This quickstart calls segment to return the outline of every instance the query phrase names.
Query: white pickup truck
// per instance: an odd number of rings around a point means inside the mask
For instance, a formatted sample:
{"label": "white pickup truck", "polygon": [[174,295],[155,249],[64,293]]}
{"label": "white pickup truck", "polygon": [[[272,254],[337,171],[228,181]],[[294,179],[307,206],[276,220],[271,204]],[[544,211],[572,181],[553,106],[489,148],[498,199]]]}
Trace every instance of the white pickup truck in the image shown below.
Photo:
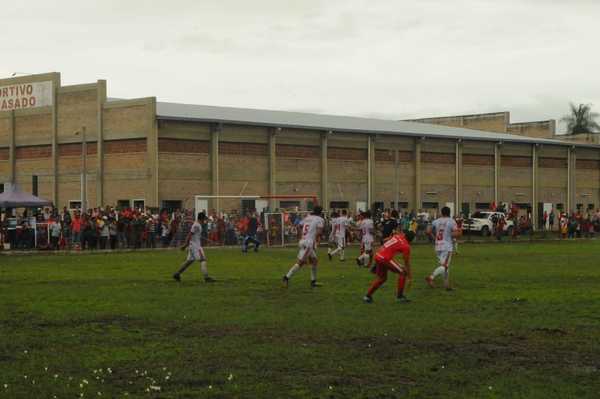
{"label": "white pickup truck", "polygon": [[494,231],[494,224],[493,219],[504,216],[506,223],[503,230],[507,235],[511,236],[514,228],[514,223],[512,220],[508,220],[506,215],[502,212],[484,211],[477,211],[468,219],[464,223],[463,227],[464,231],[479,232],[484,236],[487,236]]}

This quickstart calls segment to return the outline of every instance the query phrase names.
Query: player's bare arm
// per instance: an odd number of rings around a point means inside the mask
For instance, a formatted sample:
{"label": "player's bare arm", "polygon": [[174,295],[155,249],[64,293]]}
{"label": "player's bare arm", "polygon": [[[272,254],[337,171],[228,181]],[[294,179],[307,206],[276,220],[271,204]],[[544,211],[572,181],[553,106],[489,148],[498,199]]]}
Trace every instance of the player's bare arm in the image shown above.
{"label": "player's bare arm", "polygon": [[183,246],[182,245],[181,249],[183,252],[189,245],[190,241],[192,237],[192,235],[191,231],[190,232],[187,236]]}

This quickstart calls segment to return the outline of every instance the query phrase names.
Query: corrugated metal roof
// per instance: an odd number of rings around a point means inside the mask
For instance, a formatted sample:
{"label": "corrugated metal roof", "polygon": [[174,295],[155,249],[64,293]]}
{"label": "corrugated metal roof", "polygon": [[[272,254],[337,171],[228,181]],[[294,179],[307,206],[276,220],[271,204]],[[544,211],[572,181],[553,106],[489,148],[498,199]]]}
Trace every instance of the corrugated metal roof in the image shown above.
{"label": "corrugated metal roof", "polygon": [[566,142],[552,139],[540,139],[501,133],[497,133],[416,122],[387,120],[367,118],[321,114],[241,108],[157,102],[157,118],[161,119],[226,123],[288,128],[295,128],[319,130],[330,130],[334,132],[369,133],[424,137],[475,140],[549,144],[567,146],[600,147]]}

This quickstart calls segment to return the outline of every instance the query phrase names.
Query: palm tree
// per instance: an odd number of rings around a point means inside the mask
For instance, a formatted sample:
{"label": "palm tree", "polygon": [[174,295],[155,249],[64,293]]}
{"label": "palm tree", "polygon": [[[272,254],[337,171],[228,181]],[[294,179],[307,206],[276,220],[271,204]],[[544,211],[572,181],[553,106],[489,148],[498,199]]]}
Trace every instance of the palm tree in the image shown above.
{"label": "palm tree", "polygon": [[569,135],[581,133],[595,133],[600,131],[600,125],[595,120],[600,114],[591,111],[591,104],[580,104],[577,106],[570,102],[570,114],[562,118],[562,121],[567,123],[567,134]]}

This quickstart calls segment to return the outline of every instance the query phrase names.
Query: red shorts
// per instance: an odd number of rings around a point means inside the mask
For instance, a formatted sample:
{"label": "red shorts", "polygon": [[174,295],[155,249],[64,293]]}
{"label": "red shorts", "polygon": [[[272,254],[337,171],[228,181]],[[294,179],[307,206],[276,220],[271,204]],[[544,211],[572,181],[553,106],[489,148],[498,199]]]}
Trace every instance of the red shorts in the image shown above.
{"label": "red shorts", "polygon": [[376,265],[376,270],[375,272],[377,276],[382,277],[386,277],[388,270],[394,273],[404,273],[404,268],[400,264],[396,262],[392,259],[386,259],[382,257],[377,256],[375,257]]}

